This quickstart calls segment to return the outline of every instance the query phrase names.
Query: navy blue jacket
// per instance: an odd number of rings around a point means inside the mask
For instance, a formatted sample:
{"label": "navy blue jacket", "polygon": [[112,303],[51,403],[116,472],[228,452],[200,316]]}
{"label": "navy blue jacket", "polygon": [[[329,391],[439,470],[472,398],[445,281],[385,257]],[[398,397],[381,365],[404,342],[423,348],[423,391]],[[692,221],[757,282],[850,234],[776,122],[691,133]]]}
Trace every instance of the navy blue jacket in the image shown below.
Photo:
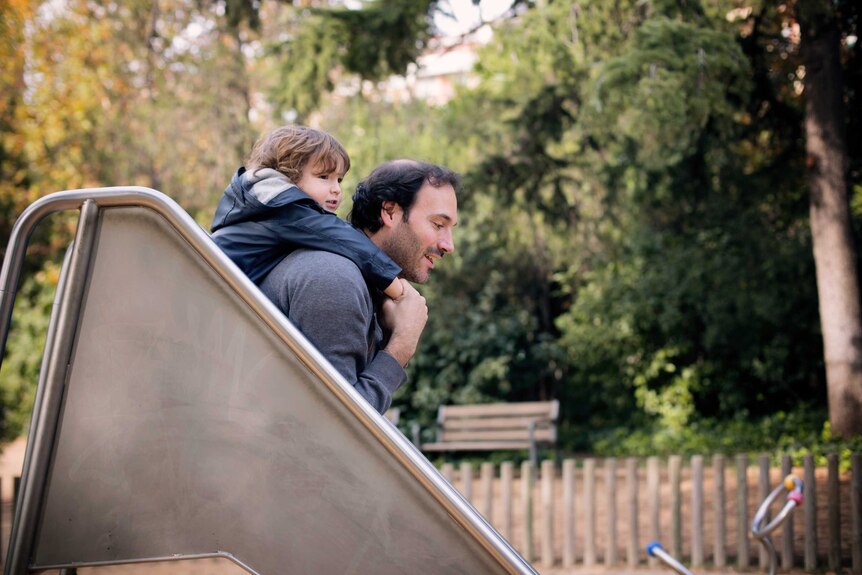
{"label": "navy blue jacket", "polygon": [[219,247],[258,285],[286,255],[299,248],[308,248],[327,251],[348,258],[356,264],[369,286],[383,291],[402,270],[361,231],[327,211],[279,172],[271,169],[260,169],[254,176],[242,166],[233,177],[218,204],[212,227],[212,237]]}

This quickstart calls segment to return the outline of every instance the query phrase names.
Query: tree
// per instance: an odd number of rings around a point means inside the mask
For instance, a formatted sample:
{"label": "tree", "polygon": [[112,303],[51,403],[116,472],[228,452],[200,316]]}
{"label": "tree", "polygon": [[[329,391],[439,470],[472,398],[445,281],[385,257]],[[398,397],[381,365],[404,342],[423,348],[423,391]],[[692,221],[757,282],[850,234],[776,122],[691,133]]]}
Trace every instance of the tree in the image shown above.
{"label": "tree", "polygon": [[[12,222],[25,207],[41,195],[65,189],[121,185],[143,185],[157,188],[173,197],[204,224],[209,224],[215,201],[251,144],[249,121],[250,84],[244,47],[244,31],[227,22],[219,7],[187,0],[129,1],[108,4],[91,0],[67,0],[60,9],[51,2],[15,0],[0,3],[0,188],[0,242],[5,245]],[[0,402],[4,411],[0,432],[14,435],[25,425],[35,388],[47,318],[40,315],[52,301],[57,266],[74,233],[73,213],[53,216],[37,228],[25,264],[40,275],[20,288],[0,381]]]}
{"label": "tree", "polygon": [[434,288],[428,334],[413,365],[414,408],[448,400],[561,398],[568,443],[589,449],[589,436],[620,426],[670,427],[677,432],[704,419],[754,419],[801,404],[823,402],[815,291],[799,139],[801,115],[783,67],[795,68],[771,50],[781,35],[774,7],[752,14],[766,24],[748,27],[727,20],[730,4],[707,15],[698,3],[616,3],[559,1],[531,9],[497,30],[494,41],[479,54],[479,86],[451,103],[448,142],[470,149],[465,191],[459,201],[466,228],[459,242],[459,268],[450,277],[446,266]]}
{"label": "tree", "polygon": [[849,210],[847,173],[849,165],[845,134],[844,95],[840,57],[840,32],[834,4],[827,0],[798,0],[797,14],[801,31],[803,58],[805,66],[805,127],[811,224],[828,391],[830,421],[834,432],[840,435],[862,435],[862,347],[862,322],[856,249]]}
{"label": "tree", "polygon": [[[430,420],[439,403],[560,398],[564,407],[563,443],[586,450],[607,430],[636,428],[675,433],[703,422],[749,421],[808,402],[823,417],[826,393],[817,302],[806,168],[802,63],[792,27],[793,2],[717,0],[707,2],[566,0],[519,2],[478,57],[477,86],[463,90],[445,107],[387,101],[364,81],[356,94],[330,90],[340,78],[378,80],[402,71],[431,37],[429,15],[438,4],[427,0],[373,0],[355,11],[316,0],[271,3],[242,0],[129,0],[119,3],[67,0],[64,12],[23,0],[0,5],[5,24],[0,52],[11,64],[0,71],[0,206],[13,214],[41,193],[87,185],[141,184],[167,191],[206,226],[216,199],[256,133],[272,122],[314,121],[338,136],[352,154],[346,189],[382,160],[405,155],[445,164],[465,174],[457,251],[422,289],[433,312],[398,403]],[[52,273],[27,286],[12,373],[0,384],[5,402],[26,401],[38,357],[29,340],[45,326],[31,320],[49,299]],[[848,188],[857,186],[856,213],[862,217],[861,144],[847,141]],[[843,50],[848,102],[857,102],[862,74],[852,72],[856,50]],[[49,253],[67,246],[71,227],[62,225],[44,241]],[[849,104],[848,126],[859,126],[862,113]],[[7,429],[12,433],[24,421],[10,410]],[[839,1],[841,27],[856,20]],[[816,82],[817,66],[809,61],[805,81]]]}
{"label": "tree", "polygon": [[[25,25],[32,17],[35,3],[28,0],[4,2],[0,6],[0,61],[4,62],[0,70],[0,240],[7,238],[17,215],[26,204],[26,199],[19,191],[27,187],[29,175],[24,150],[26,143],[18,131],[22,114],[24,89],[24,76],[26,53],[24,38]],[[5,252],[5,240],[0,248],[0,256]]]}
{"label": "tree", "polygon": [[251,93],[248,64],[244,51],[250,32],[231,26],[217,7],[188,0],[132,1],[106,4],[89,0],[68,0],[62,10],[38,10],[22,29],[22,53],[26,55],[28,74],[22,78],[21,99],[14,128],[6,138],[21,140],[21,163],[26,166],[28,202],[43,194],[64,189],[113,185],[140,185],[153,187],[170,195],[193,214],[213,210],[213,197],[221,191],[253,141],[249,117]]}

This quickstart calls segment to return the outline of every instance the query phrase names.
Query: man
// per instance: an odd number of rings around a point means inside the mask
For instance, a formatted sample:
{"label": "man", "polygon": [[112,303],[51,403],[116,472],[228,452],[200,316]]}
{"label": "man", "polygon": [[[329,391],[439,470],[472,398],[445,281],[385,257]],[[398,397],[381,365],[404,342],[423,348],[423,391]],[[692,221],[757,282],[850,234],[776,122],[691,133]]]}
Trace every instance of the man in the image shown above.
{"label": "man", "polygon": [[[262,290],[305,335],[359,393],[381,413],[388,409],[393,394],[406,380],[405,367],[414,354],[427,319],[425,299],[405,280],[403,295],[396,300],[386,299],[377,289],[369,289],[356,265],[344,257],[324,251],[301,249],[285,257],[260,285]],[[401,278],[416,283],[426,282],[437,261],[455,249],[451,231],[457,224],[456,190],[460,185],[460,177],[446,168],[411,160],[396,160],[379,165],[357,186],[350,218],[352,224],[363,232],[402,269]]]}

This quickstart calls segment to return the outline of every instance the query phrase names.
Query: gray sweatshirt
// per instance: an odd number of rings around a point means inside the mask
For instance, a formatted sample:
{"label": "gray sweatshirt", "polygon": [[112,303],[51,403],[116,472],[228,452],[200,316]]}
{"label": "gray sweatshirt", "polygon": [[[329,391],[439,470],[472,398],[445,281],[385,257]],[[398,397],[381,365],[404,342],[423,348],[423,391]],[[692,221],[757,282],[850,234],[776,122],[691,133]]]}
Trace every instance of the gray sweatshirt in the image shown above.
{"label": "gray sweatshirt", "polygon": [[260,285],[261,289],[351,385],[382,414],[390,407],[392,395],[408,378],[404,369],[389,353],[383,350],[383,333],[376,317],[376,307],[368,288],[357,266],[347,258],[323,251],[300,249],[287,256],[267,276]]}

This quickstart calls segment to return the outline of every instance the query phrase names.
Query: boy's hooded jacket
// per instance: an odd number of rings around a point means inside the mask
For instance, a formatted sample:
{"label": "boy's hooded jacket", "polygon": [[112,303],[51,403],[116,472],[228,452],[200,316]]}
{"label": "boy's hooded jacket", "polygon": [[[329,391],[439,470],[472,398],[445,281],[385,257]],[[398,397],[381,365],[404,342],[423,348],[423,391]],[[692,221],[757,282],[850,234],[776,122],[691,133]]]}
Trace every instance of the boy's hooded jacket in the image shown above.
{"label": "boy's hooded jacket", "polygon": [[361,231],[324,209],[280,172],[269,168],[257,170],[254,175],[241,167],[233,177],[218,204],[212,227],[212,237],[217,244],[242,270],[258,286],[267,275],[286,255],[299,248],[307,248],[327,251],[346,257],[355,263],[370,286],[382,291],[394,281],[401,269]]}

